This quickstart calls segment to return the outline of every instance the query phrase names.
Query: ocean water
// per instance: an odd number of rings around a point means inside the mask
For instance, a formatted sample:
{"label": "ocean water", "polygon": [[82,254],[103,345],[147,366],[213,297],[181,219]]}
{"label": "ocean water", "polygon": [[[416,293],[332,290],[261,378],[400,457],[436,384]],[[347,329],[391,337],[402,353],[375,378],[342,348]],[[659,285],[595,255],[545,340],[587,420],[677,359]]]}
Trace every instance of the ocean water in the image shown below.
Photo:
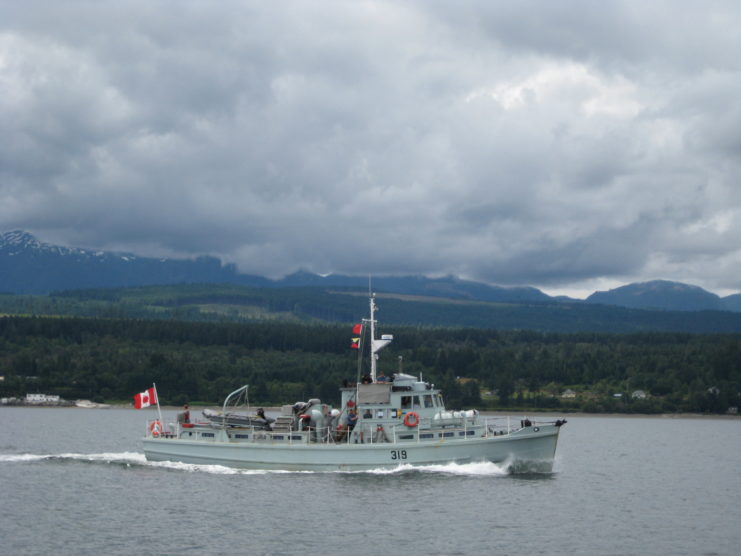
{"label": "ocean water", "polygon": [[0,553],[10,555],[181,554],[452,555],[485,554],[513,555],[560,554],[599,555],[736,555],[741,553],[741,419],[639,418],[571,416],[562,431],[554,473],[511,476],[494,464],[451,465],[351,473],[244,472],[223,467],[145,462],[140,443],[150,411],[112,409],[0,408]]}

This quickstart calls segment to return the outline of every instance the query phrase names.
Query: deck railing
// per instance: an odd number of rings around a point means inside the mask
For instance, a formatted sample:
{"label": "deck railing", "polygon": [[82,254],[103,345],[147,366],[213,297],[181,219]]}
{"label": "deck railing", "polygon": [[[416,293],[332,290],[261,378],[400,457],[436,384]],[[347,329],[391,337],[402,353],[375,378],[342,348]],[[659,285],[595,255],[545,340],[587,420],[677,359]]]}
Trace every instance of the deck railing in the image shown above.
{"label": "deck railing", "polygon": [[[336,431],[328,426],[317,429],[274,431],[257,428],[253,426],[226,428],[215,423],[195,423],[189,427],[184,427],[178,422],[161,423],[159,419],[152,419],[147,422],[146,436],[158,438],[180,438],[182,432],[192,431],[200,436],[206,429],[226,435],[231,440],[238,442],[237,434],[244,434],[246,442],[263,441],[284,441],[290,444],[297,443],[339,444],[344,443],[375,444],[380,443],[393,444],[409,442],[444,441],[448,439],[469,440],[507,435],[526,426],[531,426],[536,432],[539,426],[555,424],[559,426],[559,421],[513,421],[508,417],[486,417],[482,420],[474,418],[461,418],[457,426],[447,424],[442,428],[437,420],[428,418],[420,419],[419,425],[411,428],[401,424],[383,425],[359,422],[351,431],[346,430]],[[477,435],[474,430],[482,431]]]}

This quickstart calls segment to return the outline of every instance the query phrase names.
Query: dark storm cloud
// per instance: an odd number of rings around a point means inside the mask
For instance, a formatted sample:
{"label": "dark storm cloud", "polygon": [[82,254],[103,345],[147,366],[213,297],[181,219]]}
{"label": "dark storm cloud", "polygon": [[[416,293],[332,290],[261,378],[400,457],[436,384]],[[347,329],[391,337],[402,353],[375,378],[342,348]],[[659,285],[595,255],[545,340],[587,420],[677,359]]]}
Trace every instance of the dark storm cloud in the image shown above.
{"label": "dark storm cloud", "polygon": [[46,241],[175,257],[210,253],[238,263],[242,271],[279,276],[300,268],[321,272],[456,274],[466,278],[576,292],[633,280],[669,277],[717,290],[741,290],[741,191],[738,186],[741,128],[739,8],[732,2],[329,2],[129,2],[118,4],[37,1],[0,6],[0,124],[0,229],[27,228]]}

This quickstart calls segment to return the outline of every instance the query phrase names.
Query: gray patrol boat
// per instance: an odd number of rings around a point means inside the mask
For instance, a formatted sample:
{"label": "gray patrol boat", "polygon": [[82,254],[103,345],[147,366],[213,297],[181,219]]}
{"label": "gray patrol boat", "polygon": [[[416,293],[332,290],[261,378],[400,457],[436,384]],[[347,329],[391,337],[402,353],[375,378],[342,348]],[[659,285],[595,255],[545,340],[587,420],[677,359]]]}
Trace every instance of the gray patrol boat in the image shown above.
{"label": "gray patrol boat", "polygon": [[145,457],[151,461],[172,461],[197,464],[212,464],[249,469],[344,471],[390,468],[405,464],[417,466],[452,463],[493,462],[512,472],[548,472],[552,470],[560,428],[566,420],[536,422],[525,419],[512,422],[508,417],[483,417],[477,410],[451,411],[445,408],[441,391],[421,378],[398,372],[389,380],[377,374],[378,352],[394,339],[390,334],[376,338],[375,295],[370,295],[370,319],[364,319],[357,343],[362,354],[364,332],[369,332],[370,373],[353,385],[341,388],[341,406],[335,409],[317,399],[284,406],[272,422],[233,419],[235,413],[230,404],[247,395],[248,387],[244,386],[228,395],[220,415],[210,411],[205,422],[190,423],[149,421],[143,443]]}

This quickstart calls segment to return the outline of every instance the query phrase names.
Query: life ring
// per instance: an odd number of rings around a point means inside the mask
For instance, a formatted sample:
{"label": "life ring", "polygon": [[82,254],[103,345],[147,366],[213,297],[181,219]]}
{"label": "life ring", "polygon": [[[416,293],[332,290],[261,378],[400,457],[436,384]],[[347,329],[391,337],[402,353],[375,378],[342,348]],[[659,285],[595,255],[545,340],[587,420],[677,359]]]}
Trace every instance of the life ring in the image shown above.
{"label": "life ring", "polygon": [[418,426],[420,421],[419,416],[416,412],[413,411],[406,414],[403,421],[404,425],[411,428]]}
{"label": "life ring", "polygon": [[540,428],[536,426],[537,427],[533,427],[533,432],[539,432]]}
{"label": "life ring", "polygon": [[158,437],[162,431],[162,424],[158,421],[153,421],[150,425],[149,429],[152,436],[154,437]]}

